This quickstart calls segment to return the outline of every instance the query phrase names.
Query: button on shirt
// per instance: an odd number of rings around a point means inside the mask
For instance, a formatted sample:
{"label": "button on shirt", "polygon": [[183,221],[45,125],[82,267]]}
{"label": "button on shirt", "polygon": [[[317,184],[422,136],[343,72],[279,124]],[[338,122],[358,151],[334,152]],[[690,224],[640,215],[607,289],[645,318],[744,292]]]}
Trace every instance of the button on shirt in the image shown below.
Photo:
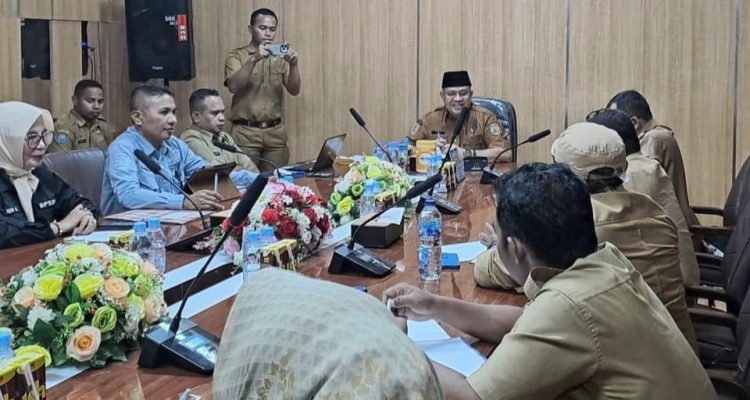
{"label": "button on shirt", "polygon": [[105,215],[114,213],[127,209],[183,209],[183,195],[165,179],[153,173],[135,157],[134,152],[138,148],[151,157],[160,165],[163,175],[171,179],[174,184],[182,187],[195,172],[206,166],[206,162],[194,154],[185,143],[175,137],[171,137],[160,145],[158,149],[152,146],[135,127],[131,126],[109,146],[103,179],[102,198],[102,210]]}

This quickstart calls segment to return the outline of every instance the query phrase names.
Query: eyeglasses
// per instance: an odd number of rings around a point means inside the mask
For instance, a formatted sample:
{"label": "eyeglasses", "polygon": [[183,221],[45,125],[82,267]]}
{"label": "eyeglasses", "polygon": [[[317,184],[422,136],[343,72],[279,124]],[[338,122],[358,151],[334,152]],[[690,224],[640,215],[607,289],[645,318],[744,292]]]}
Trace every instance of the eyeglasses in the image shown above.
{"label": "eyeglasses", "polygon": [[587,115],[585,119],[588,123],[589,122],[599,114],[609,109],[607,108],[603,108],[599,109],[592,111],[588,114]]}
{"label": "eyeglasses", "polygon": [[41,134],[35,133],[28,134],[25,139],[27,146],[32,150],[37,149],[42,141],[43,140],[46,146],[50,144],[53,138],[53,132],[49,131],[46,131]]}

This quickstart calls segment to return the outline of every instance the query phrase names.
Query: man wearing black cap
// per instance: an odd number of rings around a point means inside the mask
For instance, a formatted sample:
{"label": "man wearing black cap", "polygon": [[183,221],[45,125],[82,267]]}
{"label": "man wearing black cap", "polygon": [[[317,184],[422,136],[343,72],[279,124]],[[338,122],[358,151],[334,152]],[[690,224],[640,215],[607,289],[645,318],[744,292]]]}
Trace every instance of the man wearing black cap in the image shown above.
{"label": "man wearing black cap", "polygon": [[[459,137],[453,147],[458,149],[458,153],[461,158],[471,156],[493,158],[509,145],[507,132],[498,121],[494,113],[471,103],[473,93],[468,71],[449,71],[444,73],[440,95],[444,105],[428,113],[418,120],[410,132],[409,137],[412,142],[423,139],[430,140],[437,140],[437,144],[446,152],[450,139],[450,135],[453,130],[458,115],[464,107],[471,107]],[[511,161],[512,154],[506,153],[504,161]]]}

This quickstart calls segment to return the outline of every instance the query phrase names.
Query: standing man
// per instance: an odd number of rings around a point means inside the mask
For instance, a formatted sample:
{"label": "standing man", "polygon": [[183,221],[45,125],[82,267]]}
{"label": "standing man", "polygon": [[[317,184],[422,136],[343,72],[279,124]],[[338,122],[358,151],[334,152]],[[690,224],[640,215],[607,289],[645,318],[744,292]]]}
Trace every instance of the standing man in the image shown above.
{"label": "standing man", "polygon": [[[301,81],[298,68],[298,58],[294,48],[288,47],[285,54],[275,55],[271,53],[271,44],[276,36],[278,21],[276,14],[270,9],[262,8],[256,10],[251,14],[249,28],[251,42],[246,46],[235,49],[228,54],[225,61],[225,85],[233,95],[230,117],[232,122],[231,134],[241,149],[248,155],[266,158],[278,165],[288,165],[289,154],[287,133],[282,120],[282,104],[284,87],[289,94],[295,96],[300,93]],[[273,167],[264,163],[261,169],[265,171],[273,169]]]}
{"label": "standing man", "polygon": [[[471,82],[467,71],[449,71],[444,73],[440,95],[443,105],[428,113],[416,122],[409,135],[411,143],[423,139],[437,140],[437,144],[444,152],[448,150],[451,135],[456,122],[457,115],[466,107],[470,107],[470,111],[467,116],[459,137],[452,148],[457,148],[460,159],[469,156],[485,157],[491,160],[495,158],[500,152],[509,147],[508,134],[502,127],[495,114],[488,110],[472,104],[471,99],[473,94]],[[499,161],[511,161],[513,155],[509,152]]]}
{"label": "standing man", "polygon": [[72,98],[73,106],[72,110],[57,119],[55,123],[55,132],[53,139],[48,148],[48,152],[65,152],[73,150],[93,148],[100,148],[106,151],[108,144],[114,139],[108,130],[107,122],[101,115],[104,103],[104,97],[102,85],[97,81],[86,79],[78,82],[75,86]]}
{"label": "standing man", "polygon": [[180,137],[190,148],[194,153],[212,165],[218,165],[232,163],[236,164],[235,170],[230,173],[230,177],[237,187],[248,187],[257,176],[257,168],[250,158],[245,154],[227,151],[216,146],[212,142],[217,141],[235,147],[235,143],[231,136],[222,130],[225,120],[224,114],[225,110],[224,103],[217,90],[212,89],[199,89],[192,93],[189,99],[190,115],[193,123],[192,127],[183,133]]}
{"label": "standing man", "polygon": [[[172,93],[167,88],[149,84],[135,87],[130,98],[130,113],[132,124],[109,146],[104,172],[101,204],[103,213],[107,215],[127,209],[194,209],[193,204],[180,193],[173,185],[183,186],[195,172],[206,166],[206,162],[194,154],[184,142],[172,136],[177,119],[175,115],[176,107]],[[220,203],[223,199],[219,193],[208,190],[200,190],[189,196],[200,210],[219,210],[223,208]],[[134,154],[136,150],[140,150],[156,162],[165,178],[150,171]]]}

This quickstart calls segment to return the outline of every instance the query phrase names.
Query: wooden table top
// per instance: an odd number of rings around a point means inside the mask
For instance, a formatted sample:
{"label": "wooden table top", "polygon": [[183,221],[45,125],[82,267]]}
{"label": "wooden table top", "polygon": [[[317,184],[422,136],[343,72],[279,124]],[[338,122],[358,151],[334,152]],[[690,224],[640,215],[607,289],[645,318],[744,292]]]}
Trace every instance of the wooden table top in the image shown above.
{"label": "wooden table top", "polygon": [[[127,362],[112,362],[102,369],[90,369],[48,390],[48,398],[82,399],[175,398],[188,387],[195,393],[211,399],[211,378],[183,371],[173,366],[165,366],[150,370],[137,368],[138,351],[129,354]],[[397,268],[393,273],[383,278],[374,278],[328,274],[327,268],[333,253],[333,248],[324,249],[302,262],[298,271],[310,277],[328,280],[350,286],[359,284],[367,286],[370,294],[379,298],[383,290],[399,282],[419,284],[417,268],[417,234],[416,219],[410,219],[405,227],[404,237],[387,249],[373,249],[383,258],[396,262]],[[465,210],[457,215],[443,215],[444,230],[443,237],[444,244],[458,243],[476,240],[486,223],[492,223],[494,216],[493,185],[479,185],[479,173],[469,173],[466,180],[453,192],[448,195],[450,199],[462,205]],[[459,270],[444,270],[439,287],[427,288],[443,295],[481,303],[523,305],[527,299],[522,295],[505,291],[490,290],[478,287],[473,280],[473,265],[464,262]],[[54,245],[55,241],[19,248],[0,251],[0,260],[6,260],[0,275],[5,279],[41,258],[45,250]],[[233,302],[232,297],[190,318],[203,328],[220,337]],[[326,199],[331,192],[335,183],[330,179],[318,179],[305,178],[296,180],[297,184],[308,186]],[[200,254],[168,252],[168,271],[198,258]],[[172,241],[200,231],[200,225],[197,221],[186,226],[168,228],[168,236]],[[492,350],[492,344],[479,342],[447,326],[449,334],[464,336],[486,355]]]}

